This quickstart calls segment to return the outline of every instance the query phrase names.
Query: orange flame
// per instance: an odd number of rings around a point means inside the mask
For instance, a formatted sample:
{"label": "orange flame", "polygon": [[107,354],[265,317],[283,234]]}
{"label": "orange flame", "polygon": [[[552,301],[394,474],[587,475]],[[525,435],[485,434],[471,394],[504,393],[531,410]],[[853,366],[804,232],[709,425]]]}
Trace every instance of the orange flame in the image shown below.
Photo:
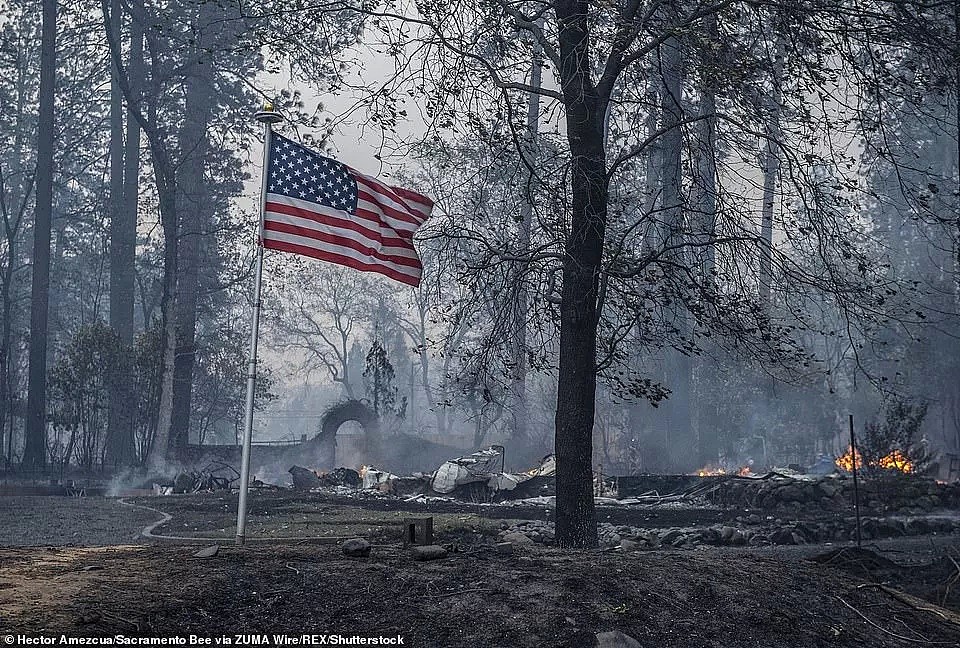
{"label": "orange flame", "polygon": [[[835,464],[841,469],[849,472],[853,470],[854,466],[854,454],[852,448],[848,447],[847,452],[839,457],[835,459]],[[862,457],[861,453],[857,450],[855,464],[857,469],[861,469],[863,465]]]}
{"label": "orange flame", "polygon": [[[907,474],[915,472],[915,468],[913,464],[903,452],[899,450],[894,450],[876,462],[871,462],[869,466],[892,470],[897,470]],[[835,463],[838,468],[849,472],[853,470],[854,464],[853,451],[849,448],[846,453],[835,459]],[[856,468],[860,470],[863,466],[863,460],[859,450],[856,453]]]}
{"label": "orange flame", "polygon": [[714,476],[719,476],[727,474],[723,468],[707,466],[705,466],[696,472],[699,477]]}
{"label": "orange flame", "polygon": [[914,472],[915,468],[911,461],[899,450],[895,450],[890,453],[879,460],[878,464],[881,468],[897,470],[908,474]]}

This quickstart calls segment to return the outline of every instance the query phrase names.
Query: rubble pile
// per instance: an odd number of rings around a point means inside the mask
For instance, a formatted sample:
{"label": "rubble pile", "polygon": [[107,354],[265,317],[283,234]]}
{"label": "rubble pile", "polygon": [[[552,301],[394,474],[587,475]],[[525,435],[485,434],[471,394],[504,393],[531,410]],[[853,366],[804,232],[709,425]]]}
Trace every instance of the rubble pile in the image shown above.
{"label": "rubble pile", "polygon": [[488,502],[550,496],[554,495],[553,475],[556,469],[553,455],[548,455],[535,467],[525,472],[517,473],[506,472],[503,468],[503,447],[492,446],[486,449],[444,462],[432,473],[419,473],[403,476],[372,466],[362,466],[358,472],[348,468],[338,468],[329,472],[319,472],[298,466],[289,468],[295,490],[313,490],[333,487],[339,491],[355,489],[358,493],[398,496],[423,502],[444,501]]}
{"label": "rubble pile", "polygon": [[[625,550],[671,547],[691,547],[699,545],[736,546],[797,545],[851,540],[856,538],[855,519],[845,517],[827,521],[785,520],[753,514],[739,518],[731,524],[717,524],[700,528],[667,528],[655,529],[601,523],[598,528],[599,543],[603,547],[619,547]],[[893,537],[960,533],[960,520],[948,517],[927,516],[921,517],[890,517],[865,517],[861,523],[861,536],[865,540]],[[553,522],[533,520],[522,520],[513,524],[503,523],[497,537],[500,543],[554,545],[555,531]]]}
{"label": "rubble pile", "polygon": [[[708,496],[711,501],[727,507],[773,510],[823,510],[832,511],[849,510],[854,501],[854,481],[849,475],[839,474],[825,477],[804,476],[800,478],[775,476],[768,479],[731,478],[718,483]],[[906,514],[914,515],[943,508],[960,508],[960,483],[944,484],[914,476],[893,474],[888,476],[860,480],[860,503],[864,509],[876,512],[896,511]]]}

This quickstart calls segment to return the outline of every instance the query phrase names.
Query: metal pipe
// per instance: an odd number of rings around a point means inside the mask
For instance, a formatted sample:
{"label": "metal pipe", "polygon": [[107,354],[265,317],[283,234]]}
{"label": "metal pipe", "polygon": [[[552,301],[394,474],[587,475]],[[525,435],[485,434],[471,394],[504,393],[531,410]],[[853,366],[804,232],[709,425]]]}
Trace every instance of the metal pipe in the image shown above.
{"label": "metal pipe", "polygon": [[237,522],[236,544],[242,546],[245,541],[245,532],[250,469],[250,462],[256,381],[258,335],[261,304],[261,292],[263,261],[262,230],[268,183],[269,165],[269,155],[273,124],[282,121],[282,117],[275,112],[271,104],[267,104],[254,117],[263,124],[264,145],[260,209],[260,217],[256,244],[257,248],[250,349],[249,347],[244,433],[243,435]]}

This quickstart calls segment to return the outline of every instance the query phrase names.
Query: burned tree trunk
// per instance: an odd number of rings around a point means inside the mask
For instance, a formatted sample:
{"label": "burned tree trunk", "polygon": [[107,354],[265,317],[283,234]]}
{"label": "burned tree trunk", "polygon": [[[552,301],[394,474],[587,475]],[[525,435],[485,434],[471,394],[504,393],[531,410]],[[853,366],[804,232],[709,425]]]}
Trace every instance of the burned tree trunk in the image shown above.
{"label": "burned tree trunk", "polygon": [[55,132],[54,102],[55,98],[57,0],[42,0],[42,23],[37,162],[37,187],[34,230],[29,363],[29,379],[25,446],[23,462],[28,468],[43,468],[46,464],[46,364],[49,296],[50,248],[54,171],[53,152]]}
{"label": "burned tree trunk", "polygon": [[[713,58],[713,52],[719,41],[717,15],[711,14],[704,19],[705,41],[700,59],[702,82],[700,97],[697,156],[695,162],[696,174],[699,185],[699,196],[697,208],[699,215],[698,237],[708,242],[702,249],[699,267],[701,291],[706,297],[705,309],[710,310],[712,296],[715,292],[716,252],[714,243],[717,221],[716,100],[715,62]],[[699,360],[696,373],[699,390],[697,401],[697,414],[698,464],[702,466],[715,463],[719,454],[719,437],[716,425],[719,415],[716,399],[704,396],[704,386],[715,382],[717,378],[714,361],[710,352]]]}
{"label": "burned tree trunk", "polygon": [[207,134],[207,127],[212,114],[212,88],[208,64],[199,63],[188,81],[187,103],[185,121],[181,134],[181,148],[185,153],[178,174],[178,182],[181,198],[179,202],[181,219],[179,249],[177,298],[175,314],[176,346],[172,389],[172,415],[169,452],[176,456],[189,440],[193,378],[196,356],[196,335],[205,214],[210,210],[210,201],[206,199],[208,189],[204,182]]}
{"label": "burned tree trunk", "polygon": [[[134,274],[137,216],[137,185],[130,186],[130,156],[135,159],[133,167],[138,174],[139,146],[139,130],[134,119],[128,116],[126,145],[123,140],[124,113],[117,66],[111,63],[110,195],[111,199],[110,248],[110,326],[117,335],[123,348],[132,350],[134,334]],[[105,449],[105,465],[113,467],[131,466],[135,459],[132,398],[130,390],[131,368],[127,362],[117,368],[118,376],[110,392],[108,428]],[[137,67],[136,59],[142,55],[142,37],[134,22],[131,27],[130,69]],[[120,42],[120,1],[113,0],[111,10],[113,19],[114,38]],[[133,194],[133,208],[130,208],[131,190]],[[141,43],[138,49],[138,37]]]}
{"label": "burned tree trunk", "polygon": [[[684,302],[684,279],[672,268],[688,266],[685,244],[684,201],[682,190],[682,156],[683,134],[681,127],[684,115],[682,102],[683,76],[680,39],[673,35],[663,43],[661,59],[661,72],[663,83],[661,103],[665,131],[662,144],[662,194],[663,234],[659,243],[666,259],[671,262],[666,274],[671,275],[671,288],[676,294],[668,311],[668,325],[681,340],[681,344],[686,344],[691,334],[690,317]],[[666,409],[668,416],[667,445],[673,469],[684,472],[693,468],[694,456],[688,451],[694,445],[691,412],[692,361],[685,353],[673,349],[667,351],[667,381],[671,392]]]}
{"label": "burned tree trunk", "polygon": [[559,30],[561,88],[566,108],[567,137],[571,152],[572,211],[569,234],[564,246],[563,273],[560,312],[560,355],[555,440],[557,464],[557,543],[567,547],[591,547],[598,543],[592,483],[592,440],[596,400],[596,358],[598,321],[598,291],[607,215],[608,193],[604,144],[604,128],[608,97],[600,94],[590,78],[590,49],[587,4],[571,0],[555,2]]}
{"label": "burned tree trunk", "polygon": [[[515,317],[511,354],[510,399],[512,437],[518,441],[526,440],[528,436],[528,413],[526,388],[527,368],[527,316],[530,302],[526,266],[519,265],[516,274],[517,295],[514,307]],[[521,211],[517,254],[524,257],[529,251],[530,246],[534,198],[533,194],[534,180],[533,174],[529,173]],[[535,91],[530,93],[528,100],[527,129],[527,163],[532,169],[536,160],[540,105],[540,95]],[[539,46],[535,44],[530,76],[530,87],[540,90],[542,79],[542,55]]]}

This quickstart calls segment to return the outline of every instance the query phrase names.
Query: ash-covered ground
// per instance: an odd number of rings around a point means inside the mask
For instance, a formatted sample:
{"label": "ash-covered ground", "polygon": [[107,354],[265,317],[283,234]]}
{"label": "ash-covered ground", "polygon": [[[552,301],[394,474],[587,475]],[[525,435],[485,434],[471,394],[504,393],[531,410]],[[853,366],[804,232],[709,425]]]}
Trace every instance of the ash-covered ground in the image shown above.
{"label": "ash-covered ground", "polygon": [[[863,511],[863,549],[855,549],[842,479],[830,498],[817,482],[749,483],[718,480],[721,487],[686,498],[598,498],[601,548],[590,551],[564,551],[552,546],[552,512],[548,497],[490,503],[324,487],[313,491],[263,490],[251,494],[247,547],[234,547],[237,495],[227,491],[154,497],[1,497],[0,511],[0,632],[62,632],[88,636],[247,633],[339,633],[364,636],[399,635],[412,646],[592,646],[619,630],[643,646],[883,646],[960,645],[960,526],[951,488],[914,480],[906,501],[901,487],[867,488]],[[405,518],[432,516],[435,543],[446,550],[446,558],[419,562],[402,543]],[[372,544],[368,557],[347,557],[340,542],[358,536]],[[198,558],[195,551],[216,544],[220,547],[215,556]]]}

